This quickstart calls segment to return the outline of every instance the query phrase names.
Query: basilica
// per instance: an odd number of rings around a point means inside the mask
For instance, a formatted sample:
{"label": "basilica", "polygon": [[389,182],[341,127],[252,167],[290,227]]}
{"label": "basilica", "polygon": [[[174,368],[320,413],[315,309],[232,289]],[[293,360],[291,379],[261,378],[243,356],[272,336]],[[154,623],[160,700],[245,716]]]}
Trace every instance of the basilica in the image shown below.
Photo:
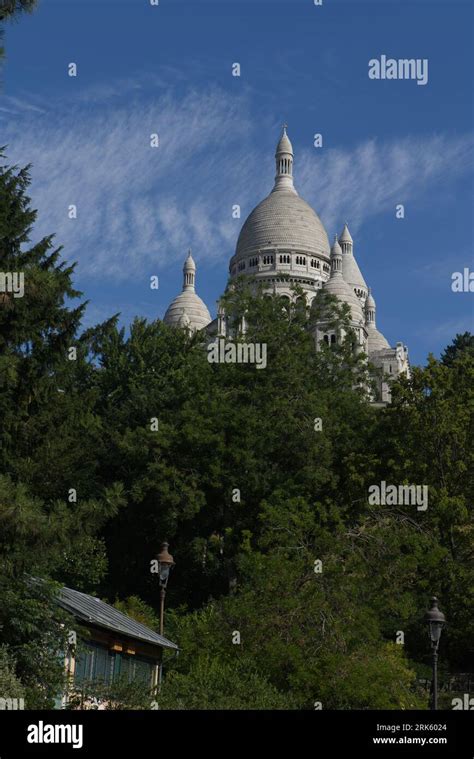
{"label": "basilica", "polygon": [[[331,247],[324,227],[318,215],[309,204],[300,197],[294,185],[293,172],[294,153],[285,126],[276,149],[276,174],[273,188],[268,196],[259,203],[242,226],[229,267],[229,286],[237,276],[250,276],[262,286],[261,291],[278,295],[289,300],[295,299],[294,284],[299,286],[299,298],[304,299],[309,309],[320,291],[324,290],[349,306],[351,326],[356,336],[355,350],[366,354],[371,364],[377,368],[377,402],[390,403],[390,380],[402,374],[410,375],[407,347],[400,341],[393,348],[376,326],[376,304],[357,263],[354,253],[354,243],[346,222],[340,235],[335,237]],[[223,308],[219,305],[217,318],[213,320],[208,309],[195,290],[196,266],[190,252],[184,263],[182,292],[169,305],[164,317],[166,324],[194,331],[204,329],[209,336],[227,337],[226,318]],[[314,335],[316,350],[322,342],[335,343],[344,335],[322,317],[315,327]]]}

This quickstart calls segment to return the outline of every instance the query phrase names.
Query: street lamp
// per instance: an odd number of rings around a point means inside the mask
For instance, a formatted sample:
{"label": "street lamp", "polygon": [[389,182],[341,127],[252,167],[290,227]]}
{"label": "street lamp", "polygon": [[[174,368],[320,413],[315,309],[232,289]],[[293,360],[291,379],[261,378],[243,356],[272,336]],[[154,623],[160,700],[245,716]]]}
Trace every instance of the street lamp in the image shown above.
{"label": "street lamp", "polygon": [[164,607],[166,591],[167,586],[171,569],[176,565],[173,558],[168,551],[169,544],[165,542],[161,545],[161,550],[157,557],[159,573],[160,595],[160,634],[163,635],[164,623]]}
{"label": "street lamp", "polygon": [[432,693],[431,710],[437,710],[438,706],[438,692],[437,675],[438,653],[438,648],[442,630],[446,620],[444,614],[438,609],[438,601],[436,597],[431,597],[431,608],[425,613],[425,621],[428,625],[429,635],[431,641],[432,653],[432,666],[433,670],[432,689]]}

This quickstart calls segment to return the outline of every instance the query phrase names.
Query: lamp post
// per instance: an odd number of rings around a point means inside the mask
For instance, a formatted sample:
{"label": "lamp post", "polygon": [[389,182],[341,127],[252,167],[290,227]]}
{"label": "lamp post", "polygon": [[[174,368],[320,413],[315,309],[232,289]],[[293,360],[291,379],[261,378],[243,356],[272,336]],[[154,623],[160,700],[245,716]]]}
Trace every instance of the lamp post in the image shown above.
{"label": "lamp post", "polygon": [[160,595],[160,634],[163,635],[164,623],[164,609],[166,590],[169,578],[170,571],[175,565],[173,558],[168,551],[169,544],[165,542],[161,545],[161,550],[157,557],[159,573]]}
{"label": "lamp post", "polygon": [[446,620],[444,614],[438,609],[438,601],[436,597],[431,597],[431,608],[425,613],[425,621],[428,625],[429,635],[431,641],[432,653],[432,666],[433,670],[432,683],[432,689],[431,710],[437,710],[438,706],[438,687],[437,678],[438,650],[441,633]]}

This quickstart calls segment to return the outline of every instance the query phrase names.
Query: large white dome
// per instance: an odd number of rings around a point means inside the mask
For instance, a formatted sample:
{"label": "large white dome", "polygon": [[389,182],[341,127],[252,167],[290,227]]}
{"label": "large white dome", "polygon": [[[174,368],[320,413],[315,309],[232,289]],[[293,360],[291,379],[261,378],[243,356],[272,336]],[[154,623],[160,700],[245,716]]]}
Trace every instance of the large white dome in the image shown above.
{"label": "large white dome", "polygon": [[257,206],[248,217],[241,230],[237,244],[234,262],[247,255],[257,251],[272,248],[276,248],[287,251],[293,250],[299,253],[329,257],[329,243],[326,231],[320,219],[313,209],[293,190],[284,189],[274,191],[261,202]]}

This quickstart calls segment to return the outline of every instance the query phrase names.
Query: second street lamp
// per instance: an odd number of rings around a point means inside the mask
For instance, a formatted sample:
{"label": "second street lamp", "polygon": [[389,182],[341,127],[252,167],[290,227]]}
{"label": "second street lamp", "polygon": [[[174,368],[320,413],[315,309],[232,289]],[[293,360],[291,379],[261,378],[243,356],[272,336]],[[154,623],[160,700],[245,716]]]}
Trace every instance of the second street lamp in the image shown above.
{"label": "second street lamp", "polygon": [[161,550],[157,557],[159,573],[160,595],[160,634],[163,635],[164,625],[164,609],[166,590],[170,572],[175,565],[173,558],[168,551],[169,544],[165,542],[161,545]]}
{"label": "second street lamp", "polygon": [[438,689],[437,676],[438,650],[441,633],[446,621],[443,613],[438,609],[438,601],[436,597],[431,597],[431,608],[425,613],[425,620],[428,624],[429,634],[432,650],[432,665],[433,671],[431,709],[436,711],[438,707]]}

